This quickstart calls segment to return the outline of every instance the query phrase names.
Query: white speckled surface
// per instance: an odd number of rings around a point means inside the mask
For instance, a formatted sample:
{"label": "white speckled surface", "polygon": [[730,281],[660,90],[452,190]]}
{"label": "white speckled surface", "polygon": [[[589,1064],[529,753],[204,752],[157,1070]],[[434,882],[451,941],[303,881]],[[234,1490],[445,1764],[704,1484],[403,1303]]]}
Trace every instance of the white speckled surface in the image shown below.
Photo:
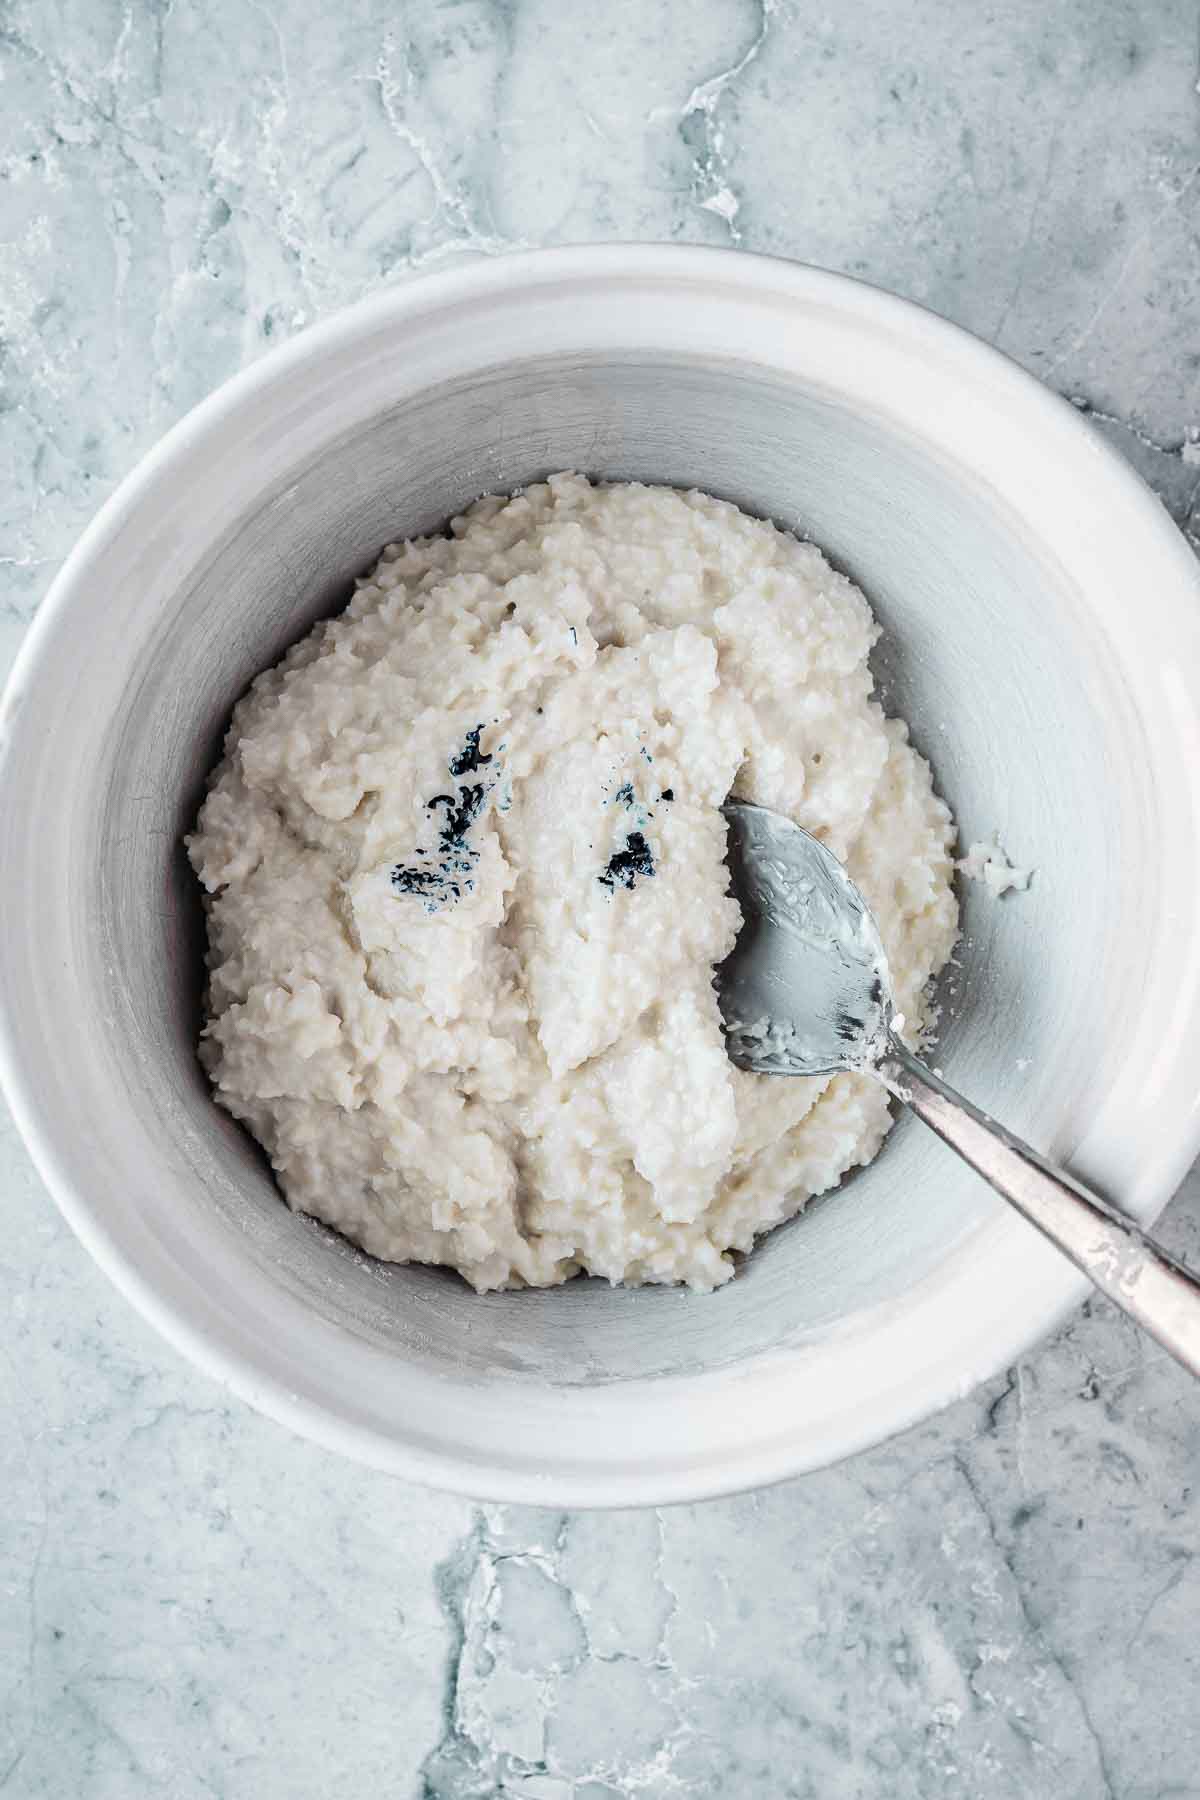
{"label": "white speckled surface", "polygon": [[[23,1797],[320,1800],[331,1795],[606,1800],[637,1794],[1007,1800],[1198,1800],[1195,1623],[1200,1596],[1200,1398],[1183,1374],[1099,1303],[990,1389],[855,1463],[755,1497],[658,1514],[568,1516],[470,1507],[343,1465],[247,1411],[181,1364],[116,1296],[60,1223],[10,1130],[0,1141],[0,1272],[7,1323],[0,1345],[0,1790]],[[1191,530],[1200,482],[1200,147],[1195,8],[1172,0],[1124,4],[868,0],[852,9],[680,0],[601,6],[367,1],[339,12],[304,1],[14,1],[0,15],[0,314],[5,398],[0,434],[0,655],[7,662],[55,566],[94,507],[168,423],[268,342],[374,287],[450,257],[570,240],[629,237],[741,243],[858,272],[937,308],[999,344],[1086,406]],[[1168,1242],[1200,1260],[1200,1183],[1194,1175],[1165,1221]]]}

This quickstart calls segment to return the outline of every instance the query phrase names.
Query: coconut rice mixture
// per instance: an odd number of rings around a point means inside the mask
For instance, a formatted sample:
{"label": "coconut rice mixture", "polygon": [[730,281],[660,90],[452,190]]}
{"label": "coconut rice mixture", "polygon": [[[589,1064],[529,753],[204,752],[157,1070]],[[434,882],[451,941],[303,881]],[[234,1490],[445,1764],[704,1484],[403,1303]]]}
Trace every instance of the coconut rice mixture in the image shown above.
{"label": "coconut rice mixture", "polygon": [[865,1074],[799,1081],[740,1073],[726,1056],[712,976],[741,923],[727,888],[722,802],[731,793],[790,814],[846,862],[876,915],[909,1032],[922,1028],[926,986],[953,949],[952,821],[901,721],[883,716],[866,662],[879,630],[861,593],[811,546],[704,494],[559,476],[511,498],[484,498],[440,536],[388,547],[343,614],[317,628],[256,682],[237,709],[188,853],[207,892],[210,985],[200,1053],[220,1101],[266,1147],[286,1199],[383,1259],[450,1264],[478,1289],[559,1283],[583,1270],[616,1282],[682,1282],[706,1290],[731,1277],[737,1252],[875,1154],[890,1124],[886,1090]]}

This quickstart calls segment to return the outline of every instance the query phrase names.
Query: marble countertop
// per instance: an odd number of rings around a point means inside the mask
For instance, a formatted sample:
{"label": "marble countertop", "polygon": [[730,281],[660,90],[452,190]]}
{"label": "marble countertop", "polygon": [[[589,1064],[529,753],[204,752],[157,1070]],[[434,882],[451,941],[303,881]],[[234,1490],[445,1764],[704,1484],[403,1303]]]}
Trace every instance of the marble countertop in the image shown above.
{"label": "marble countertop", "polygon": [[[808,1800],[1200,1800],[1197,1617],[1200,1612],[1200,1402],[1186,1376],[1099,1301],[999,1380],[927,1424],[844,1466],[753,1497],[655,1513],[555,1515],[437,1497],[340,1462],[245,1409],[182,1363],[117,1296],[64,1228],[10,1128],[0,1141],[0,1471],[0,1792],[81,1800],[318,1800],[381,1793],[402,1800],[607,1800],[654,1794]],[[350,299],[451,259],[581,239],[677,239],[780,252],[865,276],[932,306],[1004,348],[1084,408],[1157,489],[1185,530],[1200,533],[1200,124],[1195,7],[1180,0],[873,0],[825,8],[799,0],[362,0],[340,9],[298,0],[11,0],[0,19],[1,663],[7,663],[54,570],[89,515],[168,423],[267,346]],[[1166,1219],[1167,1240],[1200,1261],[1200,1182],[1194,1173]]]}

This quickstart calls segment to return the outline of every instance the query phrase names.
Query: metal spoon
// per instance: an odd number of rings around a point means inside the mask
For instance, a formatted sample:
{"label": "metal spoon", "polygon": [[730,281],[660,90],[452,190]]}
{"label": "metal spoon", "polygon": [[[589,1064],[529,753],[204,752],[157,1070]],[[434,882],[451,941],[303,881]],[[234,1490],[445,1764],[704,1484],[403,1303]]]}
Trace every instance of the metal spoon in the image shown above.
{"label": "metal spoon", "polygon": [[733,951],[716,973],[729,1057],[751,1072],[816,1077],[848,1069],[873,1072],[1107,1295],[1194,1374],[1200,1376],[1200,1283],[1135,1222],[1005,1130],[922,1064],[897,1035],[903,1020],[894,1015],[891,977],[877,927],[862,895],[831,851],[794,822],[765,808],[734,800],[725,806],[733,890],[745,919]]}

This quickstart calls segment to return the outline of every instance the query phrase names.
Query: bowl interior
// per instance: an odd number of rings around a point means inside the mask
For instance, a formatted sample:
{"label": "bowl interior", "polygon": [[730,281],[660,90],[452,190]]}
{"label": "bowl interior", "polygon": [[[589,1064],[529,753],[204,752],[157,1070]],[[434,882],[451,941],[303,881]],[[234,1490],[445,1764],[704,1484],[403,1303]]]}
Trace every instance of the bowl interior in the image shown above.
{"label": "bowl interior", "polygon": [[907,718],[967,841],[997,831],[1015,858],[1039,870],[1029,893],[999,901],[967,885],[960,956],[944,981],[939,1063],[976,1100],[1053,1151],[1068,1154],[1085,1126],[1088,1100],[1108,1083],[1117,1012],[1138,992],[1127,926],[1143,895],[1124,820],[1103,779],[1118,726],[1132,766],[1142,742],[1118,668],[1068,577],[968,469],[940,457],[922,424],[842,404],[829,386],[701,357],[611,353],[534,356],[391,403],[289,467],[267,492],[248,488],[243,511],[200,563],[148,542],[143,566],[153,627],[129,635],[116,703],[76,812],[88,844],[76,861],[81,964],[137,1129],[172,1182],[167,1223],[159,1195],[147,1195],[144,1229],[215,1269],[234,1257],[344,1331],[433,1369],[520,1381],[606,1383],[732,1363],[777,1345],[821,1336],[929,1278],[993,1212],[996,1201],[923,1130],[902,1119],[875,1163],[762,1243],[728,1286],[711,1297],[578,1281],[556,1291],[475,1296],[446,1271],[381,1266],[283,1205],[262,1157],[214,1105],[195,1059],[203,930],[196,886],[181,851],[234,702],[256,673],[345,598],[349,582],[389,540],[436,529],[470,500],[569,467],[597,477],[699,486],[812,538],[865,590],[885,630],[876,665],[886,708]]}

